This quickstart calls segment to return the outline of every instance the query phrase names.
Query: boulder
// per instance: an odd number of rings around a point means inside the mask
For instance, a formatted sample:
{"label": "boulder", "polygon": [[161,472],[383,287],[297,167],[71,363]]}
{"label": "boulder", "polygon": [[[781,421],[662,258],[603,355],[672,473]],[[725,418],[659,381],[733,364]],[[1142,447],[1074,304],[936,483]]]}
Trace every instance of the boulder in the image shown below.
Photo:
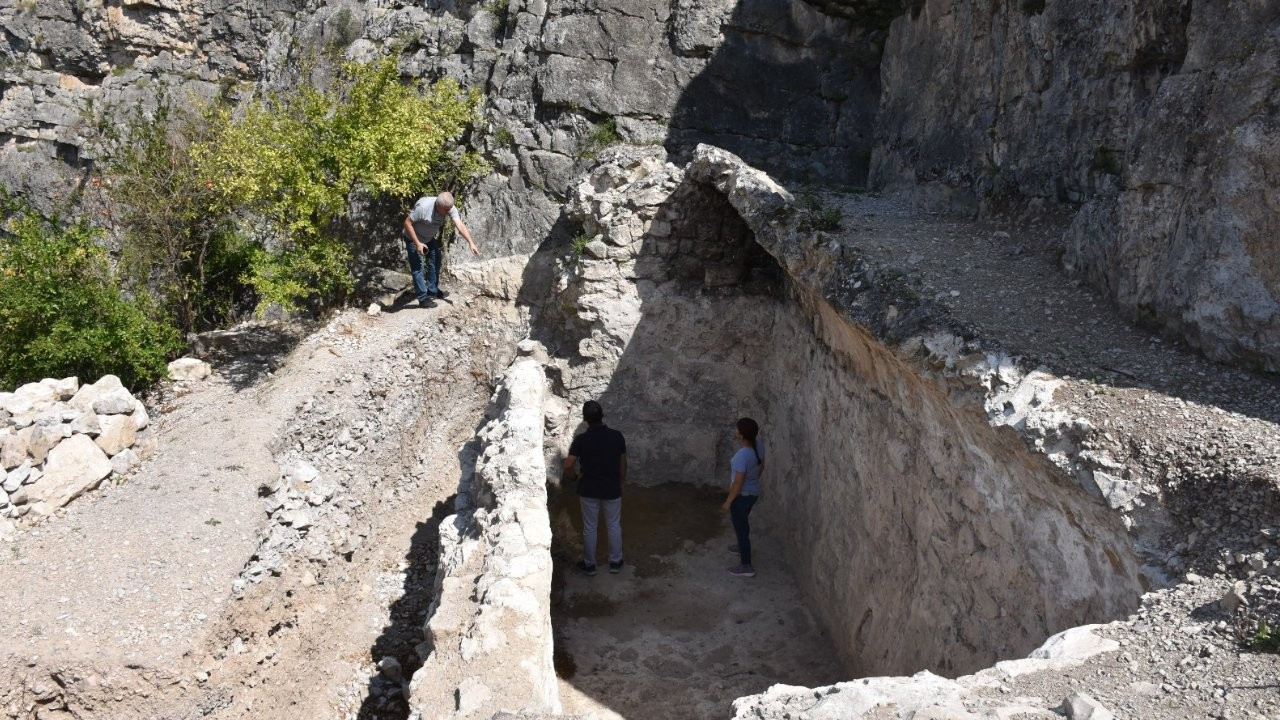
{"label": "boulder", "polygon": [[92,412],[87,412],[75,420],[70,424],[70,428],[73,433],[97,436],[101,431],[100,421],[97,415]]}
{"label": "boulder", "polygon": [[0,437],[0,464],[6,471],[17,467],[27,460],[27,443],[25,439],[16,434]]}
{"label": "boulder", "polygon": [[8,494],[8,499],[10,503],[16,506],[26,505],[29,501],[29,492],[27,488],[23,487],[20,487]]}
{"label": "boulder", "polygon": [[96,444],[109,456],[113,456],[125,449],[130,447],[135,443],[137,435],[136,423],[131,416],[118,414],[116,415],[102,415],[98,417],[101,428],[101,432],[95,440]]}
{"label": "boulder", "polygon": [[69,400],[74,396],[80,387],[78,377],[70,377],[61,379],[45,379],[40,383],[46,385],[52,389],[59,400]]}
{"label": "boulder", "polygon": [[138,455],[141,460],[145,460],[149,459],[154,455],[158,448],[158,438],[152,429],[139,432],[132,448]]}
{"label": "boulder", "polygon": [[13,415],[24,415],[59,400],[58,394],[52,387],[39,383],[29,383],[18,388],[6,402],[3,408]]}
{"label": "boulder", "polygon": [[94,488],[112,472],[112,466],[106,455],[94,441],[84,435],[75,435],[60,444],[50,452],[41,479],[27,488],[32,503],[44,503],[47,511],[63,506],[87,490]]}
{"label": "boulder", "polygon": [[131,416],[134,420],[139,431],[146,429],[150,423],[149,415],[144,404],[139,400],[135,400],[135,404],[133,412]]}
{"label": "boulder", "polygon": [[115,415],[132,413],[135,408],[136,399],[125,388],[118,388],[110,391],[92,402],[92,411],[99,415]]}
{"label": "boulder", "polygon": [[0,483],[0,486],[7,492],[11,493],[24,484],[31,473],[33,467],[30,461],[28,460],[8,472]]}
{"label": "boulder", "polygon": [[52,428],[39,425],[34,425],[18,433],[20,437],[24,433],[28,433],[28,452],[36,464],[43,462],[50,451],[64,439],[60,428]]}
{"label": "boulder", "polygon": [[95,383],[81,387],[70,401],[71,406],[86,412],[92,412],[94,402],[115,390],[124,388],[121,382],[115,375],[105,375]]}
{"label": "boulder", "polygon": [[113,470],[118,475],[126,475],[133,471],[141,462],[136,452],[131,449],[127,448],[112,456],[110,460]]}
{"label": "boulder", "polygon": [[211,375],[212,369],[209,363],[192,357],[185,357],[170,362],[168,366],[169,379],[176,381],[196,381],[205,379]]}

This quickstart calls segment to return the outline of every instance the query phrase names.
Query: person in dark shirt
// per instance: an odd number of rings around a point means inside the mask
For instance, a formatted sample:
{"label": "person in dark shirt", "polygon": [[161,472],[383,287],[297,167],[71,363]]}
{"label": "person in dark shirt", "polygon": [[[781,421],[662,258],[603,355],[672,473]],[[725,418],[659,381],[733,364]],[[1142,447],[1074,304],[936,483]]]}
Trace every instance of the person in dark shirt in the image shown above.
{"label": "person in dark shirt", "polygon": [[623,562],[621,523],[621,495],[627,472],[626,447],[623,434],[603,424],[603,410],[599,403],[593,400],[583,404],[583,419],[588,425],[587,430],[575,437],[564,460],[565,476],[571,475],[576,462],[579,467],[578,493],[580,500],[584,530],[584,557],[576,566],[587,575],[596,575],[597,526],[600,510],[604,510],[609,546],[609,573],[620,573]]}

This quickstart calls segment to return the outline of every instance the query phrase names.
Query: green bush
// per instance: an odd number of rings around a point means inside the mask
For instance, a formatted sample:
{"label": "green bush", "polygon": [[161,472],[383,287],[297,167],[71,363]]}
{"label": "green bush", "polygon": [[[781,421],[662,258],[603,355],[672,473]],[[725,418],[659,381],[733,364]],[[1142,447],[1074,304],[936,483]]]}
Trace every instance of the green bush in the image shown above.
{"label": "green bush", "polygon": [[276,251],[255,253],[248,280],[267,300],[291,309],[305,299],[336,300],[352,285],[343,233],[353,201],[361,196],[389,196],[406,202],[426,188],[458,187],[488,170],[478,153],[452,151],[452,146],[475,119],[481,96],[478,91],[464,91],[454,80],[444,79],[427,88],[418,82],[403,83],[393,57],[372,64],[344,63],[327,90],[305,82],[288,91],[252,100],[243,107],[217,106],[209,115],[213,127],[209,140],[192,145],[192,155],[206,182],[218,192],[226,211],[265,219]]}
{"label": "green bush", "polygon": [[236,307],[244,302],[249,289],[243,279],[248,271],[251,246],[236,229],[231,217],[221,205],[222,197],[190,153],[193,144],[210,141],[210,124],[200,112],[180,113],[167,97],[160,97],[157,110],[148,116],[138,111],[126,121],[111,150],[105,186],[111,205],[111,216],[123,239],[122,270],[134,294],[151,294],[182,333],[220,327],[233,320]]}
{"label": "green bush", "polygon": [[48,377],[76,376],[95,379],[105,374],[116,374],[128,387],[139,387],[165,376],[167,358],[181,346],[177,332],[169,324],[153,319],[145,302],[133,302],[122,295],[105,252],[99,244],[99,232],[83,223],[65,225],[46,219],[20,201],[0,193],[3,226],[0,230],[0,337],[0,382],[10,387]]}

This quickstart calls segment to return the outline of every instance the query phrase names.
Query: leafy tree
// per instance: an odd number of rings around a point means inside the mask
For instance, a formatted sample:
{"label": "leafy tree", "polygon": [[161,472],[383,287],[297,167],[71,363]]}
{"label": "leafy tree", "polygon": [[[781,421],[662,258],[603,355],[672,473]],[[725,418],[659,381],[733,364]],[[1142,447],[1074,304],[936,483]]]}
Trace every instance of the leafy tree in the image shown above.
{"label": "leafy tree", "polygon": [[112,204],[111,218],[123,236],[122,266],[135,293],[153,293],[174,323],[184,333],[221,326],[228,321],[247,290],[242,280],[249,267],[250,248],[221,204],[222,195],[204,177],[190,150],[195,144],[210,142],[211,125],[203,113],[179,113],[167,97],[162,96],[153,115],[134,114],[115,140],[107,167],[106,193]]}
{"label": "leafy tree", "polygon": [[181,346],[177,333],[169,324],[152,318],[145,301],[132,301],[122,295],[100,240],[100,232],[83,223],[65,224],[45,218],[24,203],[0,192],[0,324],[0,382],[11,386],[48,377],[76,376],[93,379],[109,373],[118,375],[125,384],[136,388],[164,376],[166,359]]}
{"label": "leafy tree", "polygon": [[452,187],[477,177],[486,167],[476,153],[452,153],[450,147],[474,120],[481,97],[478,91],[464,92],[454,80],[441,80],[430,87],[401,81],[394,57],[369,64],[342,64],[328,89],[305,85],[250,101],[238,110],[222,105],[210,114],[213,126],[210,140],[194,144],[191,151],[206,183],[216,190],[226,211],[245,210],[264,219],[275,242],[254,253],[248,280],[264,300],[291,307],[313,294],[336,298],[351,289],[350,250],[342,235],[353,201],[362,194],[406,199],[427,186]]}

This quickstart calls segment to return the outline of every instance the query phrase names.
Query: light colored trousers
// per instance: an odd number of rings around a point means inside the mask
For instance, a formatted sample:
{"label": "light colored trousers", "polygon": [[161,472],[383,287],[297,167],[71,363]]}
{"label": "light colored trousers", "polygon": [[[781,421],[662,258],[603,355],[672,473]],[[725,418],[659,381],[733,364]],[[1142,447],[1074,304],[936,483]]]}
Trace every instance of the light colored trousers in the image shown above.
{"label": "light colored trousers", "polygon": [[599,512],[603,507],[609,544],[609,562],[618,563],[623,560],[621,518],[621,498],[608,500],[580,497],[584,531],[584,561],[590,565],[596,565],[596,560]]}

